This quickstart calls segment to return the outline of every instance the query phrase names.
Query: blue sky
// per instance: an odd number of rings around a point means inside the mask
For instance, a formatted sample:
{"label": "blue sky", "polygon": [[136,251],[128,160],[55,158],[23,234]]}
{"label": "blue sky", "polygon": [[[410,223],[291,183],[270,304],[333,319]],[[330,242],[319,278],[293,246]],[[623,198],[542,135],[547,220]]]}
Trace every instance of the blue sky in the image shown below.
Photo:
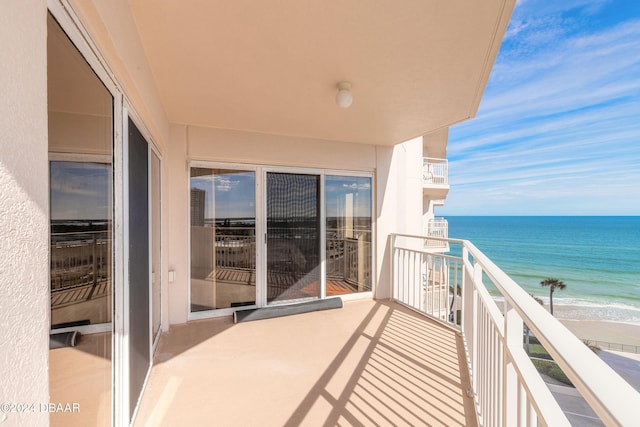
{"label": "blue sky", "polygon": [[448,149],[450,189],[445,206],[436,211],[440,215],[640,215],[640,0],[595,1],[579,0],[523,0],[518,1],[476,117],[451,128]]}

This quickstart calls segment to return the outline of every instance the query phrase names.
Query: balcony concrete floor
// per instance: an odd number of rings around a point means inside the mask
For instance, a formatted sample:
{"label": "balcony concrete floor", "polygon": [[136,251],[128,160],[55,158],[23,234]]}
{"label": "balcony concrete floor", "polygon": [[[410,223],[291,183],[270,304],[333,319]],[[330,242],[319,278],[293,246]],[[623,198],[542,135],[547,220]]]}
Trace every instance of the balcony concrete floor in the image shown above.
{"label": "balcony concrete floor", "polygon": [[425,425],[474,426],[476,422],[472,399],[466,396],[468,380],[461,337],[454,330],[394,303],[366,300],[345,303],[345,308],[233,325],[230,317],[193,322],[173,327],[161,337],[152,372],[136,420],[135,426],[181,425],[196,426],[268,426]]}

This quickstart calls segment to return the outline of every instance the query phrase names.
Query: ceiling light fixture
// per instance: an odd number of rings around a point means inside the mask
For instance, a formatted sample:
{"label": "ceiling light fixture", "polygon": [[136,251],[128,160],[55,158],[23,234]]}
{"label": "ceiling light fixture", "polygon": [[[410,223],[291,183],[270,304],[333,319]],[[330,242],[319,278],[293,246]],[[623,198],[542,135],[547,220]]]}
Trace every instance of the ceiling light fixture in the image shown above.
{"label": "ceiling light fixture", "polygon": [[351,86],[352,86],[350,82],[343,81],[338,83],[337,86],[338,91],[336,95],[336,102],[339,107],[344,108],[348,108],[352,105],[353,99],[351,92]]}

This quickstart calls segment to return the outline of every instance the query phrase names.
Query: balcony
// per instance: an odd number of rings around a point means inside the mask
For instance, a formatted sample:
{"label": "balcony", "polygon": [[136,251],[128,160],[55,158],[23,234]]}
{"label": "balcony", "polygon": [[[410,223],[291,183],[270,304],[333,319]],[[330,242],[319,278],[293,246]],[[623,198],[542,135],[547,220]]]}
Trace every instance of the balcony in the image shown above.
{"label": "balcony", "polygon": [[449,191],[448,172],[448,160],[446,159],[424,157],[423,160],[423,194],[431,199],[445,199]]}
{"label": "balcony", "polygon": [[[403,425],[492,426],[579,425],[571,412],[564,412],[523,350],[523,327],[526,323],[575,385],[577,390],[605,425],[636,425],[640,395],[468,241],[441,238],[459,254],[442,254],[420,248],[426,236],[392,235],[390,244],[392,264],[391,284],[392,301],[365,300],[346,302],[344,308],[233,325],[229,318],[208,319],[175,326],[161,338],[154,365],[136,420],[136,425],[247,425],[276,426],[319,425]],[[488,293],[483,280],[488,280],[505,298],[501,308]]]}

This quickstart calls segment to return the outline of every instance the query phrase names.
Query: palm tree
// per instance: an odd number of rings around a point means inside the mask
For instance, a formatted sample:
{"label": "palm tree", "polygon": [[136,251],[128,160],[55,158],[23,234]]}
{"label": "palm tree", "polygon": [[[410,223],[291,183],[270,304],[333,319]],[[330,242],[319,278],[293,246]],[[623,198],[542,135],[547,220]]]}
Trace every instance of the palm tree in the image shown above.
{"label": "palm tree", "polygon": [[540,282],[540,285],[544,287],[549,285],[550,291],[550,312],[553,316],[553,292],[557,289],[561,290],[565,289],[567,285],[562,281],[558,279],[554,278],[547,278]]}

